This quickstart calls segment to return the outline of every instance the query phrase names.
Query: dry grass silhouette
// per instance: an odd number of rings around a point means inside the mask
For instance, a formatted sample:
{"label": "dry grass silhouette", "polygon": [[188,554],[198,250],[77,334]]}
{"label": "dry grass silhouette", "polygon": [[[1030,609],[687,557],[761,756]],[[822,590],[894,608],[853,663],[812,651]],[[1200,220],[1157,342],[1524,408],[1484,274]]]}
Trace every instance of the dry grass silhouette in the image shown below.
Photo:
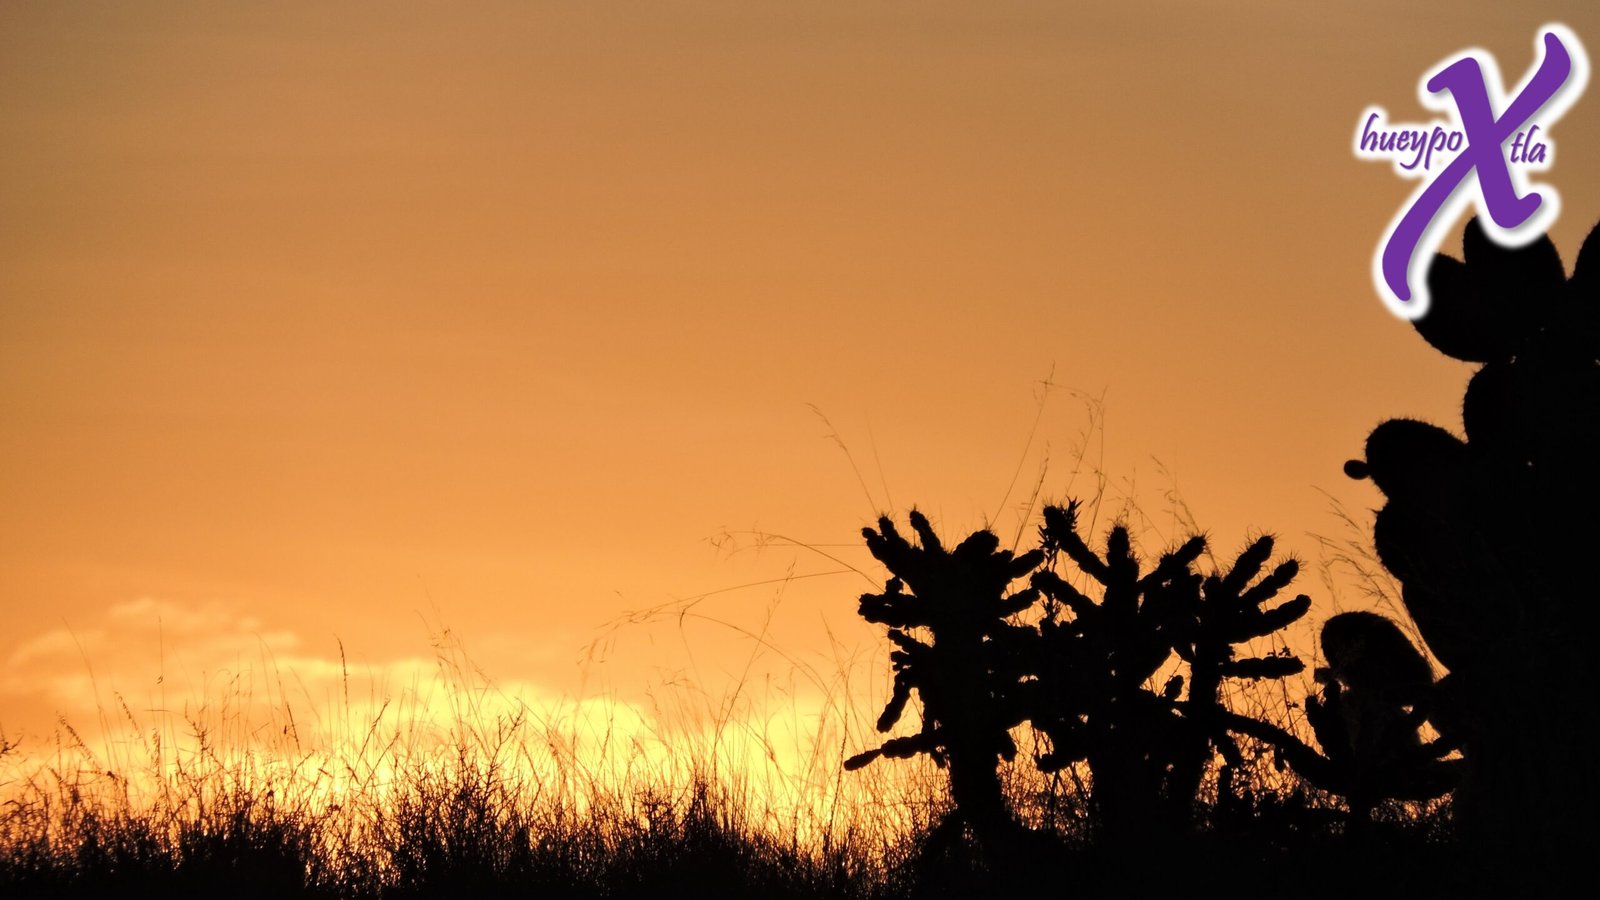
{"label": "dry grass silhouette", "polygon": [[[0,892],[9,897],[118,895],[397,897],[480,896],[652,897],[679,892],[734,897],[879,897],[1008,895],[1027,890],[1141,895],[1247,883],[1260,890],[1353,892],[1380,876],[1392,892],[1449,893],[1479,882],[1494,861],[1463,859],[1454,840],[1450,800],[1362,799],[1362,834],[1350,832],[1352,805],[1306,777],[1297,761],[1321,756],[1305,714],[1314,686],[1288,666],[1278,624],[1217,632],[1217,658],[1202,653],[1197,631],[1183,643],[1217,675],[1202,684],[1212,726],[1235,729],[1226,747],[1203,736],[1180,787],[1181,838],[1150,844],[1135,840],[1109,845],[1097,823],[1095,766],[1015,717],[1002,717],[1014,759],[986,749],[1010,822],[1002,852],[974,852],[970,822],[962,829],[944,776],[926,757],[846,771],[846,760],[877,745],[887,643],[864,650],[833,636],[823,664],[787,651],[774,631],[773,605],[755,624],[720,619],[707,602],[714,592],[623,614],[588,649],[600,655],[631,628],[705,623],[739,636],[750,655],[721,692],[686,680],[662,684],[643,706],[604,696],[540,706],[496,686],[446,628],[432,630],[433,677],[398,691],[363,683],[342,661],[339,690],[320,703],[291,699],[283,684],[296,676],[271,665],[182,710],[135,711],[114,694],[88,738],[63,719],[47,749],[0,735]],[[1090,535],[1129,522],[1117,541],[1163,547],[1200,530],[1174,487],[1155,514],[1139,505],[1135,486],[1103,474],[1103,401],[1077,393],[1090,420],[1065,457],[1065,490],[1085,496],[1072,517]],[[818,562],[817,568],[725,591],[783,587],[804,579],[836,579],[843,614],[864,583],[882,590],[885,571],[856,563],[845,549],[769,533],[723,533],[715,540],[726,553],[785,548]],[[1252,610],[1295,576],[1292,564],[1265,567],[1273,546],[1258,537],[1231,567],[1202,552],[1227,617]],[[996,513],[1018,516],[985,550],[1023,552],[1044,511],[1052,457],[1045,447],[1034,479],[1023,480],[1039,431],[1036,419]],[[816,700],[804,730],[774,728],[773,706],[794,703],[753,676],[758,658],[779,660]],[[1362,539],[1331,546],[1332,564],[1361,567],[1376,592],[1391,587]],[[1179,670],[1175,664],[1140,668],[1139,693],[1160,697]],[[818,410],[870,504],[875,497],[844,440]],[[908,730],[923,728],[921,700],[895,696]],[[1040,414],[1056,386],[1046,378],[1038,395]],[[1090,582],[1056,585],[1061,596]],[[1252,681],[1252,664],[1272,676]]]}
{"label": "dry grass silhouette", "polygon": [[[0,747],[5,805],[0,808],[0,890],[8,896],[79,896],[130,891],[233,896],[423,896],[458,892],[616,896],[655,894],[663,884],[686,882],[733,896],[874,896],[895,891],[896,868],[904,864],[906,836],[938,815],[940,799],[909,780],[843,781],[840,750],[814,746],[798,776],[819,782],[799,789],[815,802],[803,805],[745,761],[722,760],[715,728],[737,728],[726,706],[693,708],[698,698],[680,695],[676,723],[665,716],[625,733],[616,721],[546,717],[497,693],[455,640],[440,633],[434,649],[445,698],[403,696],[372,705],[351,702],[351,679],[333,709],[261,708],[236,695],[177,716],[140,717],[116,697],[119,724],[93,746],[63,719],[46,759],[8,740]],[[443,720],[424,716],[423,706],[442,699],[450,712]],[[313,740],[306,722],[334,723]]]}

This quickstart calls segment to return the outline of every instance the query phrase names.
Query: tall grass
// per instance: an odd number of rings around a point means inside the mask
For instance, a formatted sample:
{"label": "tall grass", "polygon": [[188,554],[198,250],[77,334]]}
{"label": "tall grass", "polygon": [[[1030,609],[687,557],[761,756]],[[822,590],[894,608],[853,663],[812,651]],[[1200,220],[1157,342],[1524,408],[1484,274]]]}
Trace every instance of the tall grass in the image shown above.
{"label": "tall grass", "polygon": [[542,705],[506,694],[478,672],[459,644],[443,634],[435,642],[435,672],[394,695],[372,685],[357,691],[347,671],[335,696],[322,707],[289,701],[280,671],[237,675],[182,711],[137,714],[116,695],[88,738],[63,719],[48,743],[0,742],[0,896],[74,896],[135,891],[220,896],[424,896],[457,892],[614,896],[650,895],[675,882],[723,895],[871,897],[902,894],[915,839],[943,809],[936,778],[909,769],[844,778],[848,704],[824,702],[814,729],[774,734],[751,709],[758,697],[711,698],[682,690],[648,713],[606,698]]}
{"label": "tall grass", "polygon": [[[811,709],[796,713],[793,696],[764,697],[742,680],[723,696],[692,688],[660,693],[647,709],[605,698],[544,704],[504,691],[479,671],[452,635],[435,634],[431,678],[416,672],[402,691],[351,676],[341,662],[336,687],[320,705],[284,687],[295,675],[269,668],[235,674],[186,707],[139,713],[113,694],[95,731],[84,733],[63,719],[47,744],[0,739],[0,897],[118,895],[395,897],[524,895],[638,897],[683,891],[728,896],[869,898],[972,893],[997,884],[983,862],[925,844],[949,808],[941,771],[910,760],[845,774],[842,759],[866,745],[877,696],[855,697],[848,670],[817,678],[821,693]],[[1249,869],[1257,879],[1288,885],[1342,850],[1337,800],[1309,788],[1261,751],[1231,785],[1219,785],[1214,767],[1202,797],[1206,823],[1189,859],[1161,861],[1108,859],[1090,842],[1085,799],[1093,783],[1082,766],[1042,775],[1029,761],[1042,750],[1037,735],[1019,728],[1019,761],[1001,769],[1009,805],[1040,839],[1024,877],[1031,884],[1109,888],[1133,877],[1221,882]],[[1240,688],[1231,706],[1295,728],[1298,699]],[[1444,819],[1441,808],[1390,804],[1382,816],[1421,842]],[[778,727],[798,718],[808,727]]]}
{"label": "tall grass", "polygon": [[[164,697],[144,711],[114,693],[102,702],[91,732],[63,719],[46,741],[0,737],[0,897],[173,894],[211,897],[642,896],[674,895],[867,898],[976,893],[996,884],[981,862],[928,844],[949,807],[943,774],[926,761],[899,760],[846,774],[842,761],[877,740],[872,722],[884,702],[884,648],[856,656],[834,646],[836,671],[822,672],[781,654],[762,625],[741,636],[788,663],[805,693],[758,691],[747,665],[723,694],[693,684],[656,692],[645,705],[609,697],[544,701],[501,688],[481,672],[447,628],[431,635],[432,659],[401,674],[402,686],[351,676],[341,648],[337,668],[317,676],[335,688],[316,696],[267,656],[173,708]],[[1021,727],[1017,762],[1000,767],[1009,807],[1041,842],[1020,855],[1035,860],[1027,880],[1057,887],[1147,893],[1197,881],[1292,889],[1353,879],[1368,867],[1349,865],[1338,800],[1307,786],[1262,748],[1245,743],[1249,763],[1224,784],[1211,766],[1200,799],[1205,808],[1191,856],[1158,860],[1107,858],[1091,842],[1086,799],[1094,785],[1084,765],[1042,774],[1030,762],[1046,749],[1039,736]],[[1130,484],[1122,501],[1088,450],[1101,432],[1098,401],[1087,401],[1092,421],[1067,459],[1072,477],[1088,477],[1092,527],[1123,517],[1164,543],[1195,520],[1173,490],[1167,515],[1145,515]],[[1274,681],[1265,689],[1229,684],[1228,707],[1311,739],[1301,708],[1311,684]],[[1389,804],[1379,812],[1410,857],[1448,821],[1447,805]],[[1046,481],[1048,453],[1035,479],[1023,480],[1020,462],[998,508],[1019,513],[1013,544],[1025,541]],[[772,535],[754,535],[755,545],[799,547],[829,561],[828,575],[852,571],[881,586],[882,572],[858,570],[836,552]],[[624,617],[624,625],[701,615],[693,599]],[[1335,562],[1365,561],[1354,542],[1335,548]]]}

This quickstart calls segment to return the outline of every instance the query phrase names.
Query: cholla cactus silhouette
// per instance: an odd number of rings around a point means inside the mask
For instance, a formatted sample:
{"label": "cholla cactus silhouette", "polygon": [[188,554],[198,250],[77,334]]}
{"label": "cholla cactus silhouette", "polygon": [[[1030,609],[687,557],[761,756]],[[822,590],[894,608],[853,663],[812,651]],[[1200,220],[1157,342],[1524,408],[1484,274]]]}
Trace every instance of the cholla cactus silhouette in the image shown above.
{"label": "cholla cactus silhouette", "polygon": [[[1170,769],[1185,756],[1188,725],[1178,715],[1176,704],[1183,682],[1174,675],[1159,694],[1145,687],[1172,655],[1172,647],[1192,606],[1194,579],[1189,567],[1205,549],[1204,538],[1195,537],[1162,557],[1145,573],[1126,527],[1118,523],[1107,534],[1104,557],[1097,555],[1077,532],[1078,502],[1046,507],[1040,533],[1048,567],[1034,574],[1032,583],[1045,597],[1045,611],[1038,628],[1037,680],[1030,684],[1029,716],[1034,726],[1049,738],[1052,749],[1037,762],[1047,772],[1086,761],[1092,777],[1091,805],[1102,836],[1116,843],[1134,842],[1174,827]],[[1056,573],[1053,568],[1061,555],[1100,586],[1098,602]]]}
{"label": "cholla cactus silhouette", "polygon": [[1426,800],[1441,796],[1456,786],[1457,762],[1443,758],[1454,748],[1447,738],[1424,743],[1419,730],[1434,710],[1434,679],[1430,665],[1393,621],[1371,612],[1348,612],[1331,617],[1322,627],[1320,643],[1328,665],[1315,673],[1323,693],[1307,700],[1306,714],[1330,763],[1320,773],[1322,786],[1347,796],[1352,824],[1365,823],[1378,799]]}
{"label": "cholla cactus silhouette", "polygon": [[1008,731],[1024,721],[1019,686],[1027,670],[1026,646],[1031,629],[1009,623],[1007,619],[1035,605],[1040,592],[1030,587],[1010,593],[1011,584],[1037,567],[1045,557],[1038,549],[1019,556],[998,548],[1000,540],[988,530],[973,533],[952,550],[946,550],[923,514],[913,510],[909,520],[921,545],[906,541],[887,517],[880,519],[878,530],[862,529],[870,552],[893,573],[882,594],[867,593],[860,597],[860,613],[866,620],[889,626],[888,636],[899,648],[891,654],[895,674],[892,694],[876,726],[885,733],[901,718],[914,690],[922,701],[921,729],[916,735],[894,738],[845,762],[846,769],[856,769],[879,757],[904,758],[924,752],[949,770],[951,796],[957,816],[983,838],[992,838],[1010,823],[997,774],[998,760],[1014,758],[1017,749]]}
{"label": "cholla cactus silhouette", "polygon": [[1221,697],[1223,682],[1228,679],[1280,679],[1304,671],[1304,662],[1288,652],[1240,657],[1236,646],[1277,633],[1302,618],[1310,608],[1311,600],[1304,593],[1270,606],[1298,575],[1299,563],[1289,558],[1263,574],[1276,543],[1271,536],[1260,536],[1241,552],[1228,571],[1207,575],[1190,601],[1192,610],[1176,630],[1175,652],[1189,665],[1190,681],[1185,713],[1205,738],[1191,741],[1188,756],[1174,773],[1178,797],[1194,798],[1214,746],[1229,765],[1240,765],[1240,753],[1230,734]]}
{"label": "cholla cactus silhouette", "polygon": [[[1305,664],[1288,652],[1242,657],[1238,645],[1282,631],[1308,613],[1312,600],[1303,593],[1281,601],[1278,596],[1298,577],[1299,564],[1291,558],[1268,568],[1275,541],[1266,535],[1250,543],[1227,570],[1200,576],[1193,568],[1207,546],[1204,538],[1195,536],[1164,556],[1145,574],[1124,526],[1110,529],[1103,558],[1090,549],[1077,530],[1078,503],[1062,507],[1046,507],[1041,535],[1047,566],[1032,578],[1046,600],[1029,718],[1051,740],[1053,751],[1038,761],[1045,770],[1086,761],[1093,779],[1093,810],[1103,835],[1115,843],[1145,845],[1151,839],[1169,838],[1188,827],[1206,767],[1222,755],[1221,788],[1227,791],[1232,769],[1244,763],[1233,733],[1242,733],[1274,745],[1291,764],[1337,790],[1347,788],[1334,763],[1278,725],[1235,713],[1223,702],[1223,683],[1229,679],[1283,678],[1303,671]],[[1054,571],[1062,554],[1099,587],[1098,603]],[[1172,674],[1156,692],[1152,681],[1170,662],[1175,651],[1189,675],[1186,697],[1182,674]]]}
{"label": "cholla cactus silhouette", "polygon": [[1515,251],[1493,243],[1474,219],[1465,229],[1463,262],[1438,255],[1429,273],[1432,307],[1414,326],[1429,343],[1449,357],[1482,364],[1469,383],[1462,410],[1466,441],[1436,426],[1401,418],[1382,423],[1368,436],[1365,458],[1345,465],[1351,477],[1371,477],[1387,499],[1374,524],[1374,541],[1381,561],[1402,583],[1404,603],[1429,647],[1451,673],[1439,683],[1440,705],[1457,712],[1437,724],[1463,742],[1468,763],[1457,805],[1471,833],[1522,854],[1529,865],[1569,855],[1594,836],[1596,772],[1588,742],[1600,727],[1587,684],[1598,612],[1591,563],[1600,535],[1600,286],[1600,228],[1589,233],[1570,281],[1548,237]]}

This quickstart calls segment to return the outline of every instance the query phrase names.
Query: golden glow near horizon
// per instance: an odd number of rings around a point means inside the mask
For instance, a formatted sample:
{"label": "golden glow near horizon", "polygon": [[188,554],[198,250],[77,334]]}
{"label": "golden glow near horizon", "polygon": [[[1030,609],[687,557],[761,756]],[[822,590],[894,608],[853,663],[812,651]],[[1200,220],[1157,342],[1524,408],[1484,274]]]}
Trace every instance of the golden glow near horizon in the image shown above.
{"label": "golden glow near horizon", "polygon": [[[781,754],[751,736],[778,733],[797,767],[843,701],[871,706],[887,687],[879,631],[855,619],[855,597],[882,573],[859,544],[860,526],[918,504],[948,536],[988,526],[1026,541],[1028,500],[1107,492],[1106,511],[1127,510],[1150,552],[1185,531],[1178,498],[1225,556],[1263,529],[1310,564],[1322,558],[1313,534],[1360,540],[1330,509],[1337,499],[1364,528],[1377,493],[1339,473],[1380,419],[1410,414],[1455,427],[1466,369],[1433,353],[1373,295],[1368,261],[1410,185],[1353,158],[1349,135],[1367,104],[1416,120],[1416,78],[1448,52],[1481,45],[1515,78],[1530,64],[1533,28],[1557,20],[1600,48],[1600,15],[1583,2],[1280,10],[1159,2],[1113,14],[1031,3],[836,8],[708,2],[641,5],[486,4],[469,11],[368,4],[6,4],[0,11],[0,604],[0,733],[46,748],[60,714],[96,745],[101,717],[176,715],[241,687],[262,706],[367,721],[386,698],[427,714],[439,662],[429,643],[448,622],[507,709],[578,710],[635,734],[666,729],[675,702],[737,727],[727,758]],[[1600,212],[1600,118],[1585,95],[1552,131],[1564,211],[1552,235],[1568,261]],[[1347,573],[1324,585],[1307,565],[1314,620],[1370,602]],[[350,706],[348,684],[386,685]]]}

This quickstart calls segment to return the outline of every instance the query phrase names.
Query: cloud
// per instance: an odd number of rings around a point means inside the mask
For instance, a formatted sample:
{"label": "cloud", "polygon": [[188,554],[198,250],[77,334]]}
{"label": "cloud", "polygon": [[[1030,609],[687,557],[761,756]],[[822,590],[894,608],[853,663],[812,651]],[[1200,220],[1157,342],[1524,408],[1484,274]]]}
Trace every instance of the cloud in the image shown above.
{"label": "cloud", "polygon": [[[182,603],[147,597],[108,606],[87,622],[52,629],[25,639],[0,666],[0,710],[23,717],[35,751],[52,747],[64,731],[89,767],[156,778],[178,758],[200,759],[206,754],[286,768],[331,795],[348,787],[393,783],[402,768],[457,765],[465,752],[580,798],[608,785],[685,784],[708,770],[739,772],[749,785],[764,785],[768,803],[801,808],[835,785],[844,735],[827,697],[781,692],[761,698],[710,693],[699,686],[666,684],[637,703],[609,694],[571,698],[531,680],[493,679],[482,671],[446,628],[435,629],[430,654],[356,661],[336,642],[320,651],[302,635],[234,602]],[[12,739],[22,723],[13,718],[0,724]]]}
{"label": "cloud", "polygon": [[295,656],[305,642],[289,629],[265,627],[259,618],[245,613],[236,605],[220,602],[188,605],[147,597],[108,606],[101,614],[83,626],[62,626],[22,641],[7,658],[0,676],[0,691],[54,707],[62,715],[93,709],[106,699],[83,687],[87,682],[108,691],[127,691],[164,684],[170,672],[209,673],[241,670],[249,660]]}
{"label": "cloud", "polygon": [[607,741],[638,742],[661,734],[649,712],[607,696],[573,700],[526,680],[494,680],[481,671],[443,627],[439,629],[430,656],[404,655],[380,660],[352,659],[343,645],[332,641],[319,654],[301,634],[231,602],[187,603],[144,597],[107,606],[89,621],[51,629],[23,640],[0,665],[0,699],[11,720],[2,723],[9,734],[24,730],[39,735],[53,732],[58,722],[66,722],[92,746],[112,732],[222,737],[248,744],[270,734],[280,744],[327,747],[377,731],[402,734],[413,745],[447,745],[472,731],[477,739],[513,724],[570,754]]}

